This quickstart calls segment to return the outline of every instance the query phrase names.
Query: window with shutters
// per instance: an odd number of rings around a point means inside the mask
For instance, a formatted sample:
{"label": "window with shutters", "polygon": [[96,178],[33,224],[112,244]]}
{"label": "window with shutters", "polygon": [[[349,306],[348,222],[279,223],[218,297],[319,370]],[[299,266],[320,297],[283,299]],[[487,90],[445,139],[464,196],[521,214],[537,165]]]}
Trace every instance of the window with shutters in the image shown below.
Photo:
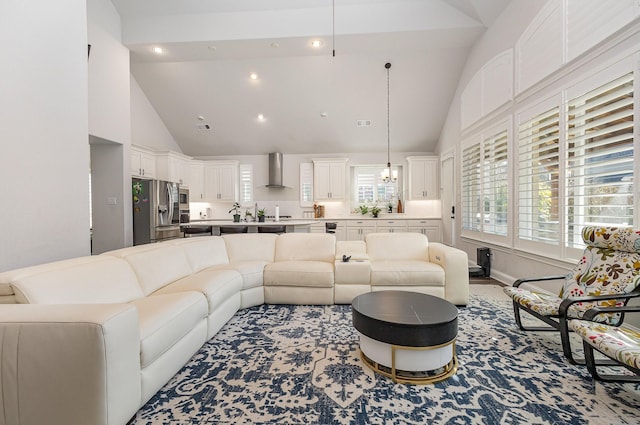
{"label": "window with shutters", "polygon": [[634,202],[633,180],[634,170],[634,112],[633,73],[629,73],[567,102],[566,171],[566,194],[565,198],[566,212],[565,246],[569,248],[582,248],[581,231],[585,225],[611,225],[632,226],[634,214],[633,208]]}
{"label": "window with shutters", "polygon": [[478,232],[484,235],[495,235],[500,239],[508,236],[508,201],[509,195],[508,172],[509,168],[508,157],[508,133],[503,124],[498,131],[489,131],[487,135],[481,135],[479,141],[470,145],[463,149],[462,162],[462,187],[463,231]]}
{"label": "window with shutters", "polygon": [[303,207],[312,207],[314,203],[313,199],[313,163],[300,163],[300,205]]}
{"label": "window with shutters", "polygon": [[462,198],[463,220],[463,229],[473,231],[480,231],[480,218],[482,214],[480,206],[480,142],[468,147],[463,150],[462,167]]}
{"label": "window with shutters", "polygon": [[560,139],[560,118],[559,107],[556,106],[522,122],[518,128],[518,199],[518,239],[523,240],[558,246],[560,239],[559,205]]}
{"label": "window with shutters", "polygon": [[240,178],[240,204],[244,206],[249,206],[253,205],[254,201],[253,169],[252,164],[240,164],[239,168]]}
{"label": "window with shutters", "polygon": [[398,177],[397,182],[383,182],[381,177],[383,170],[387,167],[381,166],[356,166],[352,167],[352,190],[353,196],[352,201],[356,207],[361,204],[370,205],[378,204],[381,208],[389,202],[397,203],[399,193],[402,193],[402,166],[392,167],[392,173],[397,169]]}

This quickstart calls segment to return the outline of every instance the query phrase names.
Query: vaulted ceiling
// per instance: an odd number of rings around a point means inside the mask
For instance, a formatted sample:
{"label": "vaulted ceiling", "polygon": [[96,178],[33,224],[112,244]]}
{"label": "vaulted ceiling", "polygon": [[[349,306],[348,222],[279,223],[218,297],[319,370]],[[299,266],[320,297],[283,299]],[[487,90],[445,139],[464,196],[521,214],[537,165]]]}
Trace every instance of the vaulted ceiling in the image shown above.
{"label": "vaulted ceiling", "polygon": [[[389,133],[392,150],[406,152],[430,152],[434,151],[467,56],[472,46],[511,0],[112,0],[122,19],[122,40],[131,52],[131,72],[153,106],[184,153],[193,156],[259,154],[277,151],[289,154],[301,154],[385,152],[387,148],[387,62],[392,64],[390,71]],[[370,126],[357,126],[359,121],[370,121]],[[162,54],[153,53],[154,47],[162,47]],[[321,42],[319,47],[312,47],[313,40]]]}

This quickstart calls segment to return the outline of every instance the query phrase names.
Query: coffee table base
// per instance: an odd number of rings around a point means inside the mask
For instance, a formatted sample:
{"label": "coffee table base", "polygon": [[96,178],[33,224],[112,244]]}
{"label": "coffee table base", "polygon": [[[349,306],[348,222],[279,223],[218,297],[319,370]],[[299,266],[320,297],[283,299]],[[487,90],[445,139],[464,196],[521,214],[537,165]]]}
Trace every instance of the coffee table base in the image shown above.
{"label": "coffee table base", "polygon": [[[360,356],[364,363],[375,372],[390,378],[396,383],[415,384],[429,384],[438,382],[448,378],[455,374],[457,370],[458,364],[457,358],[455,354],[455,339],[447,343],[432,347],[419,347],[401,346],[377,342],[379,345],[384,346],[391,350],[391,360],[390,365],[377,362],[369,358],[360,346]],[[398,354],[405,354],[412,351],[416,355],[421,355],[421,352],[428,356],[430,351],[432,353],[441,349],[451,350],[450,360],[443,365],[431,370],[405,370],[396,368],[399,363],[397,361]],[[433,363],[429,359],[427,363]]]}

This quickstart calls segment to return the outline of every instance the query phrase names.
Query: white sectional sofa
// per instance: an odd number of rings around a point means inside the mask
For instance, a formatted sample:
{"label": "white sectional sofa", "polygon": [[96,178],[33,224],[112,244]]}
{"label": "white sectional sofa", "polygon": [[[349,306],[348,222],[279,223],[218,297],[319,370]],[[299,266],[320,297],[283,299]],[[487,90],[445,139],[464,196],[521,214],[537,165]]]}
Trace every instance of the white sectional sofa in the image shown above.
{"label": "white sectional sofa", "polygon": [[[467,256],[461,251],[438,244],[430,244],[422,234],[400,234],[368,235],[366,243],[336,243],[333,234],[287,234],[241,234],[183,239],[116,250],[98,256],[77,258],[0,273],[0,425],[73,424],[124,424],[240,309],[265,303],[302,304],[350,303],[355,295],[373,290],[402,288],[438,295],[462,306],[468,302]],[[349,263],[342,263],[342,255],[351,255]]]}

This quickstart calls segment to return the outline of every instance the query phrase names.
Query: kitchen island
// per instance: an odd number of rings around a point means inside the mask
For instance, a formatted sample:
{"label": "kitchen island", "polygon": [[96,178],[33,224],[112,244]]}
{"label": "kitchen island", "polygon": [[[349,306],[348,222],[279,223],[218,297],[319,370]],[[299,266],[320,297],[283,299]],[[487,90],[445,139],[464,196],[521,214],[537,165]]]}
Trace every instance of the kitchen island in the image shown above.
{"label": "kitchen island", "polygon": [[284,226],[286,234],[296,232],[306,233],[310,232],[310,226],[317,222],[314,220],[295,220],[287,219],[285,220],[275,221],[271,220],[263,222],[256,222],[252,221],[244,222],[235,222],[227,220],[195,220],[188,223],[181,224],[181,229],[190,229],[186,232],[196,233],[191,229],[202,229],[203,234],[221,235],[220,228],[237,228],[248,227],[247,233],[257,233],[259,227],[272,228],[276,228]]}

